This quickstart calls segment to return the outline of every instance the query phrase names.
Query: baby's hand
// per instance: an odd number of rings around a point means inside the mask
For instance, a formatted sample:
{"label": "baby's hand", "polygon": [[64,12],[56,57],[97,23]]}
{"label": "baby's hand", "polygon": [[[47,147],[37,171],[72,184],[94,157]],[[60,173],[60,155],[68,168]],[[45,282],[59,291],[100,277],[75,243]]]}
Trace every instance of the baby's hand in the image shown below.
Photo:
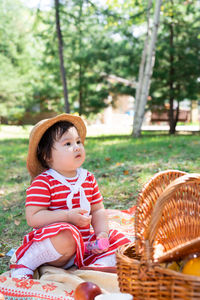
{"label": "baby's hand", "polygon": [[80,208],[74,208],[76,209],[72,209],[68,211],[67,212],[67,222],[68,222],[76,226],[80,227],[84,227],[90,224],[91,222],[91,216],[87,216],[88,211],[85,210]]}
{"label": "baby's hand", "polygon": [[107,232],[102,232],[104,231],[100,232],[97,236],[97,240],[101,240],[102,239],[107,240],[107,247],[105,247],[102,249],[94,249],[93,252],[95,254],[99,254],[105,252],[109,249],[109,236]]}
{"label": "baby's hand", "polygon": [[106,251],[109,247],[109,240],[106,238],[101,238],[103,239],[98,239],[97,241],[97,239],[94,241],[89,241],[84,243],[85,249],[85,254],[88,255],[93,254],[91,253],[96,254],[98,254]]}

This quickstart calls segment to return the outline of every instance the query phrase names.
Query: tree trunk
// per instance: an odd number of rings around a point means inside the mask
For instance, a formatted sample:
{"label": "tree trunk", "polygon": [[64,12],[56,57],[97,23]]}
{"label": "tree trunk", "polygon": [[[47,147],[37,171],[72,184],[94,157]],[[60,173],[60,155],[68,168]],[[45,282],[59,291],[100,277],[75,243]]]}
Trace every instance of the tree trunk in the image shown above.
{"label": "tree trunk", "polygon": [[59,6],[59,0],[55,0],[55,5],[56,23],[56,28],[58,40],[59,55],[60,63],[60,71],[62,80],[64,97],[65,103],[65,111],[66,113],[70,113],[70,108],[68,99],[68,95],[67,82],[65,69],[64,65],[63,50],[63,41],[61,29],[60,25]]}
{"label": "tree trunk", "polygon": [[169,78],[169,94],[170,92],[169,101],[170,106],[169,109],[169,128],[170,126],[169,132],[170,134],[174,134],[175,133],[174,124],[174,89],[173,85],[174,69],[173,62],[174,64],[174,57],[172,49],[173,49],[173,24],[170,24],[170,61]]}
{"label": "tree trunk", "polygon": [[81,116],[83,112],[83,108],[82,103],[83,102],[82,100],[83,96],[82,93],[82,67],[80,63],[79,65],[79,115]]}
{"label": "tree trunk", "polygon": [[[83,111],[83,94],[82,90],[83,86],[82,82],[83,76],[82,67],[82,63],[80,60],[79,65],[79,115],[82,115]],[[80,1],[79,14],[78,24],[79,38],[79,51],[81,54],[82,50],[82,29],[81,25],[82,19],[82,15],[83,1]]]}
{"label": "tree trunk", "polygon": [[152,5],[152,0],[148,0],[147,17],[147,31],[143,49],[140,66],[139,69],[139,73],[137,86],[135,100],[134,109],[135,113],[133,127],[134,129],[137,125],[137,120],[138,122],[137,113],[139,105],[139,99],[140,101],[142,87],[144,76],[144,70],[146,59],[147,50],[149,41],[150,28],[149,24],[150,18],[150,12]]}
{"label": "tree trunk", "polygon": [[176,126],[178,121],[179,113],[179,101],[177,107],[175,111],[173,109],[173,121],[171,121],[170,126],[169,134],[170,133],[171,134],[175,134],[176,130]]}
{"label": "tree trunk", "polygon": [[152,74],[155,58],[155,46],[157,37],[157,33],[159,24],[160,10],[162,0],[156,0],[156,4],[155,8],[154,17],[153,27],[151,36],[150,41],[148,44],[148,47],[145,62],[146,60],[146,63],[144,71],[144,75],[143,77],[140,96],[138,100],[137,111],[135,111],[134,117],[133,136],[138,138],[141,134],[141,130],[143,119],[144,119],[145,109],[146,104],[150,86],[150,82]]}
{"label": "tree trunk", "polygon": [[[172,20],[170,24],[170,60],[169,79],[169,92],[170,90],[169,102],[170,106],[169,111],[169,128],[170,126],[169,133],[171,134],[175,134],[177,121],[178,121],[179,111],[179,102],[176,110],[176,114],[175,115],[174,108],[174,77],[175,73],[174,66],[174,29],[173,14],[172,16]],[[171,0],[171,3],[173,7],[173,0]]]}

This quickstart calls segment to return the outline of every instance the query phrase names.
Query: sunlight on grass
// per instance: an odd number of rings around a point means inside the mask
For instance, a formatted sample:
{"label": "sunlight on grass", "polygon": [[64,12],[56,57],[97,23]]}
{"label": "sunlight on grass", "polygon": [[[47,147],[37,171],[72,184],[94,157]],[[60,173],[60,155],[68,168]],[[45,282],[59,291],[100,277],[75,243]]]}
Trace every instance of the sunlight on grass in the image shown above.
{"label": "sunlight on grass", "polygon": [[32,126],[27,125],[25,126],[17,126],[11,125],[13,126],[5,125],[0,125],[0,140],[12,138],[12,139],[23,138],[28,138],[30,130],[31,130]]}
{"label": "sunlight on grass", "polygon": [[87,127],[87,136],[94,137],[98,136],[105,137],[109,135],[119,135],[123,134],[123,135],[127,134],[130,135],[132,131],[132,126],[123,124],[123,125],[124,126],[115,124],[115,126],[111,125],[100,124],[96,124]]}

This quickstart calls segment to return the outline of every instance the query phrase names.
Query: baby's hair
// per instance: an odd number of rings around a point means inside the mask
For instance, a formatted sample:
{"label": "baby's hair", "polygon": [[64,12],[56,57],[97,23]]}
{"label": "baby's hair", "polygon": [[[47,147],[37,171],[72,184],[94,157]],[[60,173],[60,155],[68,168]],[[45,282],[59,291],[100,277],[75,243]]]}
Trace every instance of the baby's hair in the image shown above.
{"label": "baby's hair", "polygon": [[42,137],[38,145],[37,150],[37,157],[39,161],[44,168],[49,168],[48,161],[51,157],[51,152],[54,142],[61,138],[64,133],[70,129],[68,128],[75,127],[73,124],[67,121],[60,121],[56,123],[49,128],[47,130]]}

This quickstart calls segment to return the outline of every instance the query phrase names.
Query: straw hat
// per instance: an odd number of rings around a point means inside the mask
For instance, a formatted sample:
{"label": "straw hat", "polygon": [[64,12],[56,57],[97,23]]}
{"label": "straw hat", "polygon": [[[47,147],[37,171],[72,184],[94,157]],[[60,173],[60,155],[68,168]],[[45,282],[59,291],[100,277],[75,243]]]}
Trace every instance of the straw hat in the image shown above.
{"label": "straw hat", "polygon": [[37,123],[33,128],[30,134],[29,141],[29,146],[27,160],[27,168],[30,174],[32,179],[34,179],[34,178],[45,170],[38,160],[37,155],[37,148],[40,141],[42,137],[49,127],[50,127],[56,123],[62,121],[67,121],[73,124],[76,128],[80,136],[82,142],[84,143],[84,142],[86,135],[86,127],[81,117],[68,114],[62,114],[55,117],[49,119],[45,119]]}

